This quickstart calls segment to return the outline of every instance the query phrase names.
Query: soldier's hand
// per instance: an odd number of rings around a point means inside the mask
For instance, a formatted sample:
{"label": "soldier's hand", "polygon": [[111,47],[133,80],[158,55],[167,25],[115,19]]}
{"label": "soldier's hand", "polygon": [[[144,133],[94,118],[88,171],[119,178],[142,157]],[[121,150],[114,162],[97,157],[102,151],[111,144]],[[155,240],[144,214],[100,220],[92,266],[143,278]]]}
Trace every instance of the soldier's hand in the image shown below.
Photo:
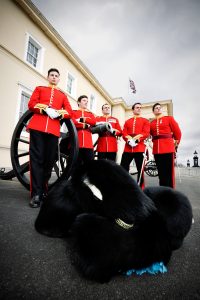
{"label": "soldier's hand", "polygon": [[45,111],[46,111],[47,115],[52,119],[54,119],[60,117],[59,113],[54,109],[49,107],[47,107]]}
{"label": "soldier's hand", "polygon": [[175,151],[177,152],[178,146],[178,140],[174,140]]}
{"label": "soldier's hand", "polygon": [[138,140],[139,143],[140,139],[143,135],[141,134],[139,134],[133,137],[134,140]]}
{"label": "soldier's hand", "polygon": [[135,147],[137,144],[134,139],[131,139],[127,141],[128,145],[132,147]]}

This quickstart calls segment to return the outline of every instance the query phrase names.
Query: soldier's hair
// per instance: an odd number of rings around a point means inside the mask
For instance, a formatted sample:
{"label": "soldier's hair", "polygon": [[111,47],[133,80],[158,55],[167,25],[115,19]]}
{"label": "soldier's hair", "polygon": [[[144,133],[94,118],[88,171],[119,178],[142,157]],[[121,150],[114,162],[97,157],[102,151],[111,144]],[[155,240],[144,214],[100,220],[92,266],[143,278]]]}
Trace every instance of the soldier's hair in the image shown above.
{"label": "soldier's hair", "polygon": [[48,77],[51,72],[56,72],[60,75],[59,71],[57,70],[59,69],[53,68],[52,68],[48,70]]}
{"label": "soldier's hair", "polygon": [[108,105],[108,106],[110,105],[106,103],[102,105],[102,109],[103,111],[104,106]]}
{"label": "soldier's hair", "polygon": [[79,104],[83,98],[87,98],[87,99],[89,98],[85,95],[80,95],[82,96],[79,96],[77,100],[78,105],[79,107]]}
{"label": "soldier's hair", "polygon": [[141,103],[137,102],[133,104],[132,109],[133,111],[135,107],[135,106],[139,104],[139,105],[143,105]]}
{"label": "soldier's hair", "polygon": [[159,105],[160,106],[162,105],[159,103],[155,103],[152,108],[152,111],[154,111],[155,107]]}

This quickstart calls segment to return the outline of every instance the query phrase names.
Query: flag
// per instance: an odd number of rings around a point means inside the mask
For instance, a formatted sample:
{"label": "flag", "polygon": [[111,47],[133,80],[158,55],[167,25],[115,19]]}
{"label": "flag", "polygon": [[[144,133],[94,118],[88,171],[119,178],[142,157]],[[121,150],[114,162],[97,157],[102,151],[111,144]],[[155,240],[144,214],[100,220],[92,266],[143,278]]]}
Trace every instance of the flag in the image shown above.
{"label": "flag", "polygon": [[129,79],[130,87],[130,88],[132,91],[132,93],[136,93],[136,90],[135,85],[133,80]]}

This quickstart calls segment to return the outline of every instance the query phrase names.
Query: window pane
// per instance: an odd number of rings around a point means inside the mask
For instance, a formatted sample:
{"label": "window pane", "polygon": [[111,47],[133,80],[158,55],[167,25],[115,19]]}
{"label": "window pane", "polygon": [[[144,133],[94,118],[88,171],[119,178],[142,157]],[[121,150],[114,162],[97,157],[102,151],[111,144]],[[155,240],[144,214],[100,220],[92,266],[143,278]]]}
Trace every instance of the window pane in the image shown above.
{"label": "window pane", "polygon": [[95,97],[96,96],[92,95],[90,97],[90,110],[93,110],[94,109],[95,101]]}
{"label": "window pane", "polygon": [[31,97],[27,94],[23,92],[22,91],[21,98],[20,109],[19,114],[19,118],[27,111],[28,107],[28,102],[30,98]]}
{"label": "window pane", "polygon": [[68,74],[67,87],[67,92],[71,94],[72,94],[73,87],[74,81],[74,79],[71,74]]}
{"label": "window pane", "polygon": [[[30,98],[30,95],[29,95],[24,92],[22,92],[21,97],[20,109],[19,114],[19,119],[28,109],[28,102]],[[23,132],[26,132],[26,128],[23,128]]]}
{"label": "window pane", "polygon": [[28,45],[27,60],[27,61],[35,67],[36,67],[37,63],[39,48],[37,48],[29,39]]}

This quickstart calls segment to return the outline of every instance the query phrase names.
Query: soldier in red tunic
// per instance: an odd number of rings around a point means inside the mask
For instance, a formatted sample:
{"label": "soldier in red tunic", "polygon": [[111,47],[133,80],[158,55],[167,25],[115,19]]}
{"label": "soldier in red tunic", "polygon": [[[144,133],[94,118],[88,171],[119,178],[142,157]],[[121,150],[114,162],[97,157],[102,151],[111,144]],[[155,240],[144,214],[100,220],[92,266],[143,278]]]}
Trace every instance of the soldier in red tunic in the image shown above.
{"label": "soldier in red tunic", "polygon": [[79,151],[78,159],[77,163],[77,167],[75,171],[73,176],[74,178],[79,175],[79,168],[83,163],[87,163],[87,161],[94,159],[94,149],[93,145],[92,134],[90,130],[90,127],[95,125],[96,121],[95,117],[92,112],[91,112],[87,109],[88,101],[88,97],[84,95],[83,95],[79,97],[77,101],[78,105],[78,110],[73,110],[73,121],[76,127],[78,135]]}
{"label": "soldier in red tunic", "polygon": [[60,75],[57,69],[52,68],[48,72],[47,78],[50,86],[38,86],[34,91],[28,103],[28,108],[34,113],[27,127],[30,132],[30,185],[31,197],[30,206],[34,208],[39,207],[42,200],[46,197],[47,193],[48,181],[51,175],[52,168],[55,161],[58,144],[58,138],[60,135],[60,119],[72,117],[72,110],[66,95],[60,90],[57,87]]}
{"label": "soldier in red tunic", "polygon": [[121,164],[128,172],[129,170],[129,165],[134,158],[138,174],[137,180],[143,190],[144,188],[144,169],[143,164],[146,146],[145,147],[144,141],[150,134],[150,125],[148,120],[140,116],[141,114],[141,103],[135,103],[132,107],[133,113],[133,117],[129,119],[125,122],[122,134],[124,139],[126,143],[124,149],[124,151],[122,155]]}
{"label": "soldier in red tunic", "polygon": [[99,136],[97,141],[97,145],[98,159],[109,159],[115,161],[116,159],[116,155],[118,150],[117,143],[117,137],[121,136],[122,132],[118,119],[110,115],[110,107],[107,103],[102,106],[102,110],[103,116],[97,116],[96,119],[97,123],[95,124],[101,124],[108,123],[112,126],[111,127],[110,131],[99,133]]}
{"label": "soldier in red tunic", "polygon": [[154,104],[152,109],[155,116],[155,119],[151,122],[150,127],[150,132],[152,137],[153,145],[153,152],[158,171],[159,180],[159,184],[163,186],[168,186],[173,188],[175,187],[174,164],[174,156],[181,139],[181,131],[178,124],[172,116],[164,116],[162,113],[162,108],[160,103]]}

